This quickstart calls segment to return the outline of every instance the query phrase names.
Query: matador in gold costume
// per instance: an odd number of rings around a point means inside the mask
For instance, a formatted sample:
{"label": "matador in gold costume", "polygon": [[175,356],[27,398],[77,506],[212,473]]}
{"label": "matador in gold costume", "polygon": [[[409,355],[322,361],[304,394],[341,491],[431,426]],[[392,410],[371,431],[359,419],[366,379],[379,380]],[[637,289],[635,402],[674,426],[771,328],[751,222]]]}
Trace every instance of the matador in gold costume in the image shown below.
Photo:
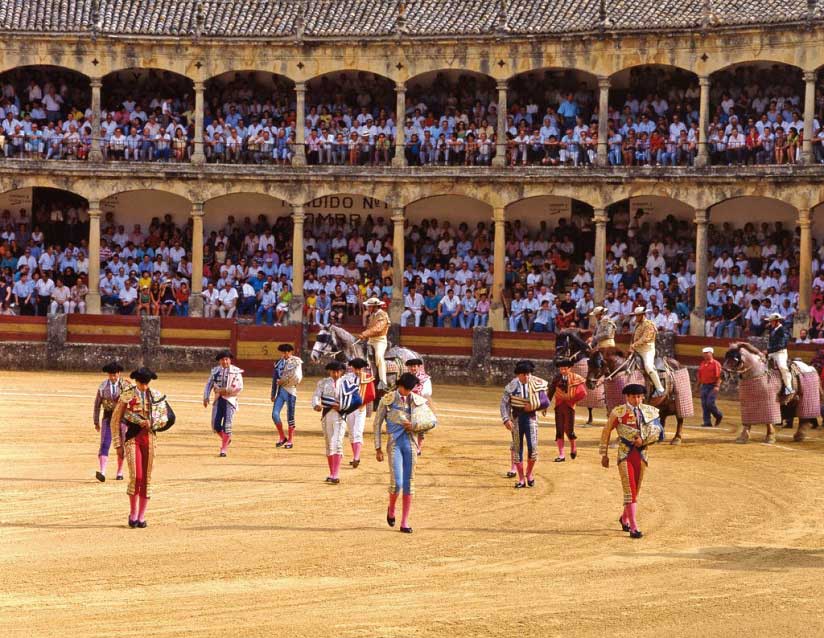
{"label": "matador in gold costume", "polygon": [[151,495],[151,479],[154,457],[156,432],[166,430],[170,422],[165,395],[154,389],[149,388],[150,381],[157,378],[156,374],[148,368],[142,367],[132,372],[130,376],[136,383],[121,393],[112,416],[112,423],[118,423],[122,420],[126,425],[125,436],[121,436],[120,428],[112,428],[112,436],[115,447],[124,450],[129,472],[129,479],[127,491],[130,498],[130,513],[128,521],[129,527],[147,528],[145,517],[148,500]]}
{"label": "matador in gold costume", "polygon": [[629,531],[632,538],[641,538],[643,534],[638,529],[636,517],[637,513],[637,499],[648,462],[647,447],[663,439],[663,429],[660,423],[658,410],[654,407],[643,403],[645,388],[639,384],[628,384],[622,389],[627,401],[623,404],[615,407],[609,415],[607,425],[603,429],[599,449],[602,467],[609,468],[608,452],[611,435],[614,429],[618,437],[618,453],[617,462],[622,485],[624,509],[619,521],[624,531]]}

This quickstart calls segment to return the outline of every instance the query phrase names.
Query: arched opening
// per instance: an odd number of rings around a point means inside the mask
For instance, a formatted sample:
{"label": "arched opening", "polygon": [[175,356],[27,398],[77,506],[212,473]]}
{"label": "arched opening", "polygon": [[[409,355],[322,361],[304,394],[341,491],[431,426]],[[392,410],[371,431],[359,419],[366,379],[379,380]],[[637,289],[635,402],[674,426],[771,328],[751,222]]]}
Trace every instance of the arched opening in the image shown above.
{"label": "arched opening", "polygon": [[305,122],[306,157],[309,164],[365,165],[388,164],[393,156],[396,124],[394,82],[387,77],[363,71],[347,70],[324,74],[311,79],[307,83]]}
{"label": "arched opening", "polygon": [[187,77],[170,71],[159,69],[132,68],[119,70],[104,76],[101,95],[101,123],[99,133],[105,158],[116,160],[143,161],[188,161],[193,151],[194,127],[194,95],[193,82]]}
{"label": "arched opening", "polygon": [[[765,328],[767,315],[778,311],[791,325],[798,299],[799,269],[796,235],[797,212],[795,207],[776,199],[761,197],[736,197],[717,203],[709,209],[708,241],[709,251],[708,300],[708,329],[717,334],[723,317],[723,306],[728,297],[742,312],[742,316],[731,328],[746,335],[761,335]],[[759,316],[749,313],[752,308]]]}
{"label": "arched opening", "polygon": [[407,149],[412,148],[413,154],[407,156],[408,162],[413,165],[447,164],[452,165],[488,165],[494,152],[497,100],[495,80],[489,76],[465,70],[450,69],[428,72],[415,76],[407,81],[406,106],[403,124]]}
{"label": "arched opening", "polygon": [[554,165],[577,164],[590,165],[594,163],[597,146],[597,131],[598,108],[597,79],[593,74],[571,69],[539,69],[519,74],[509,80],[507,124],[507,137],[513,141],[517,156],[510,157],[512,162],[524,164]]}
{"label": "arched opening", "polygon": [[90,122],[91,91],[88,77],[78,72],[62,67],[46,65],[32,65],[12,69],[0,74],[0,85],[3,93],[0,105],[0,115],[2,122],[0,133],[4,137],[3,152],[6,157],[41,159],[61,159],[67,157],[85,157],[80,138],[85,135],[84,127]]}
{"label": "arched opening", "polygon": [[[411,315],[406,317],[407,325],[471,328],[475,325],[488,325],[493,273],[493,240],[492,207],[484,201],[461,195],[436,195],[411,202],[405,208],[405,252],[404,293],[405,305],[409,307],[409,299],[418,299],[422,308],[421,316]],[[438,305],[444,300],[449,316],[438,316]],[[453,299],[460,303],[460,309],[455,311]]]}
{"label": "arched opening", "polygon": [[605,305],[623,331],[629,331],[634,326],[632,313],[636,306],[645,306],[659,329],[686,334],[694,289],[695,257],[694,209],[680,200],[661,196],[643,195],[627,198],[612,204],[605,209],[608,216],[605,265],[606,287]]}
{"label": "arched opening", "polygon": [[696,74],[681,68],[665,65],[641,65],[616,72],[610,79],[608,141],[610,154],[608,159],[612,165],[639,166],[692,166],[697,155],[700,90]]}
{"label": "arched opening", "polygon": [[304,294],[309,312],[305,318],[310,322],[360,323],[362,314],[359,301],[369,297],[377,297],[389,303],[392,297],[393,275],[392,268],[393,228],[391,218],[392,211],[388,203],[370,196],[344,192],[324,195],[304,204]]}
{"label": "arched opening", "polygon": [[506,208],[506,260],[504,279],[504,302],[510,331],[553,332],[565,328],[586,325],[586,319],[593,306],[594,252],[593,209],[589,204],[573,198],[546,195],[522,199],[512,203]]}
{"label": "arched opening", "polygon": [[[289,143],[290,123],[294,123],[294,82],[285,76],[263,71],[230,71],[209,79],[205,85],[204,137],[207,160],[212,162],[269,163],[283,158],[283,151]],[[276,153],[279,146],[282,153]]]}
{"label": "arched opening", "polygon": [[763,164],[791,164],[800,161],[802,151],[804,86],[801,69],[795,66],[765,61],[755,61],[730,66],[711,75],[710,104],[711,115],[707,139],[711,162],[718,165]]}
{"label": "arched opening", "polygon": [[[89,268],[87,239],[88,233],[88,203],[86,199],[70,191],[46,187],[28,187],[0,194],[0,272],[12,291],[11,299],[0,299],[2,313],[12,311],[17,314],[44,316],[50,312],[68,312],[81,311],[86,305],[70,304],[70,291],[78,283],[84,286]],[[55,297],[61,299],[59,307],[52,305],[52,289],[56,285],[59,289]],[[76,301],[83,301],[86,293],[82,293]]]}

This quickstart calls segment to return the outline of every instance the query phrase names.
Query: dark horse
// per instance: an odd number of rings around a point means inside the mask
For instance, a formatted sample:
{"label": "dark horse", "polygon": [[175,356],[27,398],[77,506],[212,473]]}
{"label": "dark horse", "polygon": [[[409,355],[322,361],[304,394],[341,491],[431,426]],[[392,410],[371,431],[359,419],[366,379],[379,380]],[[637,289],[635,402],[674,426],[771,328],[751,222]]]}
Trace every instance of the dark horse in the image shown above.
{"label": "dark horse", "polygon": [[[628,361],[621,351],[611,349],[607,351],[594,350],[590,353],[588,363],[587,386],[592,389],[607,376],[623,366]],[[662,426],[665,426],[667,417],[672,416],[676,417],[677,428],[674,436],[670,443],[674,445],[680,445],[682,441],[683,418],[676,415],[676,401],[673,381],[670,375],[666,374],[661,376],[665,387],[665,394],[650,404],[659,409]],[[677,370],[682,367],[676,360],[667,358],[667,362],[671,369]]]}
{"label": "dark horse", "polygon": [[[575,328],[562,329],[556,336],[555,345],[555,357],[562,359],[570,359],[574,364],[588,357],[590,353],[590,347],[586,340],[591,335],[590,331],[583,330]],[[586,422],[588,425],[593,423],[593,408],[588,406],[588,418]]]}

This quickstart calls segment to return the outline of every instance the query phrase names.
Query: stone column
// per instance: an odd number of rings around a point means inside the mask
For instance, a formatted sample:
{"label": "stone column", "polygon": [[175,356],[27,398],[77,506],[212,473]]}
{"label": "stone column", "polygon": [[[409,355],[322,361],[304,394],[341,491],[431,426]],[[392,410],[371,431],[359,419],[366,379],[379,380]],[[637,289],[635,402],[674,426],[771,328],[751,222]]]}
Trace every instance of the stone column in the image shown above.
{"label": "stone column", "polygon": [[194,138],[194,148],[191,159],[192,164],[204,164],[206,160],[204,146],[204,114],[205,110],[204,97],[204,93],[205,87],[203,82],[198,81],[194,83],[195,97],[195,115]]}
{"label": "stone column", "polygon": [[507,104],[508,81],[499,81],[497,84],[498,98],[497,115],[496,138],[496,154],[492,161],[492,165],[501,167],[505,165],[506,153],[506,140]]}
{"label": "stone column", "polygon": [[606,243],[607,241],[606,230],[608,219],[605,209],[594,209],[593,221],[595,228],[594,267],[594,301],[596,305],[602,304],[605,298],[606,284],[606,273],[605,269],[606,251]]}
{"label": "stone column", "polygon": [[91,314],[101,314],[101,300],[99,291],[100,273],[100,251],[101,235],[100,222],[101,212],[99,200],[89,200],[89,239],[88,243],[89,251],[88,293],[86,299],[86,313]]}
{"label": "stone column", "polygon": [[195,317],[203,317],[203,299],[202,295],[203,289],[202,285],[203,275],[203,253],[204,239],[203,218],[204,214],[203,203],[199,202],[193,202],[192,205],[191,215],[193,224],[192,239],[192,276],[190,300],[189,304],[190,316]]}
{"label": "stone column", "polygon": [[[306,166],[305,145],[305,106],[306,84],[303,82],[296,82],[295,87],[296,96],[295,139],[295,147],[292,162],[294,166]],[[301,208],[301,225],[303,219],[302,217],[303,213]]]}
{"label": "stone column", "polygon": [[496,207],[493,212],[494,230],[494,243],[493,262],[494,266],[492,294],[490,313],[490,326],[495,330],[506,330],[504,313],[503,296],[505,265],[505,207]]}
{"label": "stone column", "polygon": [[699,131],[698,154],[695,161],[696,167],[706,167],[709,163],[709,157],[707,144],[710,104],[709,106],[710,88],[710,80],[709,76],[699,76],[700,94],[699,123]]}
{"label": "stone column", "polygon": [[396,125],[395,148],[395,154],[391,164],[396,167],[401,167],[406,166],[405,152],[405,140],[404,129],[406,102],[406,88],[404,83],[397,83],[395,87],[396,97]]}
{"label": "stone column", "polygon": [[[794,333],[797,337],[800,329],[809,327],[809,313],[811,305],[812,277],[812,253],[811,220],[812,209],[803,207],[798,210],[798,223],[800,230],[799,284],[799,292],[798,305],[794,322]],[[805,127],[807,116],[805,113]]]}
{"label": "stone column", "polygon": [[293,210],[293,236],[292,259],[293,267],[292,290],[293,295],[289,313],[291,324],[302,324],[304,299],[303,295],[305,262],[304,247],[304,205],[294,205]]}
{"label": "stone column", "polygon": [[695,250],[696,260],[695,286],[694,293],[694,305],[690,315],[690,336],[704,336],[705,328],[705,316],[707,301],[708,255],[707,234],[708,217],[706,209],[696,209],[694,221],[696,228],[696,246]]}
{"label": "stone column", "polygon": [[596,164],[601,167],[605,167],[609,165],[608,156],[608,130],[609,96],[610,82],[609,77],[599,76],[598,80],[599,94],[598,140]]}
{"label": "stone column", "polygon": [[91,78],[90,82],[91,90],[92,128],[92,138],[93,142],[89,154],[89,161],[103,161],[103,155],[100,146],[100,128],[102,120],[101,115],[101,96],[102,78]]}
{"label": "stone column", "polygon": [[393,223],[393,249],[392,253],[393,273],[393,287],[392,298],[390,308],[390,317],[393,323],[399,323],[404,308],[403,293],[403,272],[405,267],[404,258],[405,260],[404,212],[404,208],[400,206],[394,209],[394,213],[391,218]]}
{"label": "stone column", "polygon": [[803,135],[802,162],[809,165],[815,164],[815,159],[813,149],[813,134],[814,136],[813,124],[816,114],[815,104],[816,90],[816,83],[817,73],[814,71],[805,71],[803,77],[805,84],[804,118]]}

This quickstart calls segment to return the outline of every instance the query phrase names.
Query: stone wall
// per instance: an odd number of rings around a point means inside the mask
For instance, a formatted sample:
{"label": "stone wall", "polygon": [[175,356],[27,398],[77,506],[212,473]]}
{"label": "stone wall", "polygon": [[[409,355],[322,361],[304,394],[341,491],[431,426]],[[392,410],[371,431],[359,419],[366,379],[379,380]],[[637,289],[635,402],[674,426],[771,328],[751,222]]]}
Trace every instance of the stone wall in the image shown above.
{"label": "stone wall", "polygon": [[[135,344],[72,343],[67,341],[67,323],[65,314],[48,317],[47,342],[0,342],[0,369],[17,370],[98,371],[103,363],[112,359],[120,361],[127,369],[145,365],[159,372],[190,372],[203,371],[211,366],[220,347],[160,345],[160,317],[142,317],[140,324],[140,342]],[[471,354],[463,356],[435,354],[422,354],[428,372],[437,384],[462,384],[500,386],[512,378],[515,363],[523,357],[491,357],[493,333],[491,328],[474,328]],[[674,358],[676,337],[673,333],[660,333],[657,342],[658,350],[666,356]],[[309,349],[303,351],[304,371],[307,376],[324,376],[324,364],[311,362]],[[551,359],[535,357],[536,374],[550,379],[555,372]],[[729,375],[722,384],[722,395],[733,396],[737,391],[737,379]],[[753,337],[750,342],[762,349],[766,349],[766,339]],[[389,342],[399,343],[399,331],[394,325]],[[697,366],[688,364],[695,390]],[[720,357],[724,354],[717,348],[716,356]],[[308,344],[304,330],[303,344]]]}

